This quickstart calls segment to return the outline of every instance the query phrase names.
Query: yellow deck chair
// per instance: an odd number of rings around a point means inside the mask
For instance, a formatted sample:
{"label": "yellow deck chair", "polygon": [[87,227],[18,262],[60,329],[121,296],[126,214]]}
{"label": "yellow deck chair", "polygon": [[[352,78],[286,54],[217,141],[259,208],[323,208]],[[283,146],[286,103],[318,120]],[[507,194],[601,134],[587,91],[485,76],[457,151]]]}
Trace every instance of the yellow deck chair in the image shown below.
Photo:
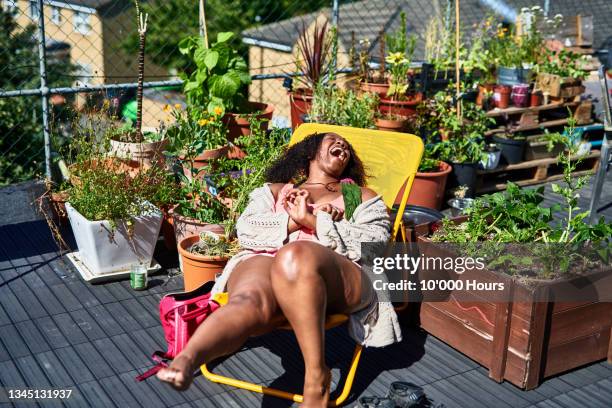
{"label": "yellow deck chair", "polygon": [[[391,239],[394,240],[400,230],[404,239],[401,215],[404,211],[410,190],[421,159],[424,147],[421,138],[410,134],[318,124],[304,124],[297,128],[290,139],[290,145],[297,143],[313,133],[327,133],[331,132],[339,134],[351,144],[362,161],[369,175],[368,186],[382,196],[386,205],[391,208],[402,186],[407,182],[393,226]],[[294,401],[300,403],[304,400],[301,395],[219,375],[209,371],[206,365],[202,365],[201,370],[204,376],[211,381]],[[346,400],[350,393],[362,350],[362,346],[357,343],[342,391],[335,400],[330,401],[329,406],[339,406]],[[344,323],[349,319],[347,315],[337,314],[328,316],[326,322],[326,329],[330,329]],[[220,304],[225,304],[227,300],[227,294],[223,293],[216,298]]]}

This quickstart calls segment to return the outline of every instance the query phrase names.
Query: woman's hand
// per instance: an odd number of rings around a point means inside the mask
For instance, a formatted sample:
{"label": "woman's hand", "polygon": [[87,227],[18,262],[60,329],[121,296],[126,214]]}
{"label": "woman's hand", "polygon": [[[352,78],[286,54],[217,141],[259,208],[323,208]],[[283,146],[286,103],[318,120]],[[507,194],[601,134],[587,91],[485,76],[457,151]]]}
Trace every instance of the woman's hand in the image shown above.
{"label": "woman's hand", "polygon": [[315,215],[320,211],[325,212],[331,215],[331,217],[334,222],[339,221],[343,218],[344,214],[344,211],[330,204],[324,204],[316,209],[314,212],[314,216]]}
{"label": "woman's hand", "polygon": [[289,193],[285,202],[285,208],[290,217],[295,223],[310,229],[313,230],[316,228],[316,218],[308,206],[310,198],[310,193],[304,189],[289,196],[292,192]]}

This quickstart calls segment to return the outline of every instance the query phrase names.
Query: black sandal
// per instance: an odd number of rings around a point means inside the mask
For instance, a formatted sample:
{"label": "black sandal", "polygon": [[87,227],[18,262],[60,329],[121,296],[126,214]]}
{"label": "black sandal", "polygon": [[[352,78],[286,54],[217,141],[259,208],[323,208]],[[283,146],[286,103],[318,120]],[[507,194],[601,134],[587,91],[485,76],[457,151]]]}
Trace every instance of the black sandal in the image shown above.
{"label": "black sandal", "polygon": [[359,404],[359,408],[396,408],[396,405],[394,401],[388,398],[383,397],[379,397],[373,396],[375,397],[362,397],[358,400]]}
{"label": "black sandal", "polygon": [[423,388],[411,383],[398,381],[391,383],[387,397],[394,402],[398,408],[414,408],[423,405],[427,400]]}

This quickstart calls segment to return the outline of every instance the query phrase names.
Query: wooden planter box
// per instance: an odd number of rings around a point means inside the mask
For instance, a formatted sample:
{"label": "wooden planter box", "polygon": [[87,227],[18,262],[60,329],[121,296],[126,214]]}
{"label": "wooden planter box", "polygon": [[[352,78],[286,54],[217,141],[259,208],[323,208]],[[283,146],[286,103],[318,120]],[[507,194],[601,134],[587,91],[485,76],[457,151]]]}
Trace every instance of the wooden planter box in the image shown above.
{"label": "wooden planter box", "polygon": [[[489,369],[489,377],[498,382],[506,380],[523,389],[532,389],[537,387],[543,379],[574,368],[607,358],[612,364],[611,328],[612,324],[612,303],[594,302],[575,302],[535,301],[535,299],[545,299],[554,282],[546,283],[534,290],[508,276],[484,269],[467,271],[459,278],[467,280],[475,279],[481,282],[504,282],[508,297],[515,301],[496,303],[487,301],[475,294],[463,292],[460,301],[453,296],[442,302],[425,302],[421,303],[419,320],[422,328]],[[424,236],[418,236],[419,243],[432,242]],[[418,226],[417,232],[430,231],[428,227]],[[431,247],[425,251],[433,251]]]}
{"label": "wooden planter box", "polygon": [[557,75],[543,73],[539,73],[536,79],[536,89],[540,90],[545,93],[547,92],[553,98],[558,98],[567,99],[575,97],[582,94],[585,90],[585,88],[579,79],[571,78],[563,78]]}

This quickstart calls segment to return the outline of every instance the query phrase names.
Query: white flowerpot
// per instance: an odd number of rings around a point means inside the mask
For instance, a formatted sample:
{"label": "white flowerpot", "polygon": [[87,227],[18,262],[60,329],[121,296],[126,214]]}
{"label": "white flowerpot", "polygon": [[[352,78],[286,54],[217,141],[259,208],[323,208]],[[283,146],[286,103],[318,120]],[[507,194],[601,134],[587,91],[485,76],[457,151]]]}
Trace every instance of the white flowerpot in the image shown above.
{"label": "white flowerpot", "polygon": [[155,246],[159,233],[163,216],[161,211],[149,204],[152,209],[145,214],[133,218],[133,235],[128,238],[128,231],[123,221],[118,221],[114,229],[109,221],[89,221],[68,203],[66,203],[66,208],[74,236],[78,247],[80,259],[94,275],[102,275],[129,269],[131,265],[139,263],[149,266],[151,262]]}

